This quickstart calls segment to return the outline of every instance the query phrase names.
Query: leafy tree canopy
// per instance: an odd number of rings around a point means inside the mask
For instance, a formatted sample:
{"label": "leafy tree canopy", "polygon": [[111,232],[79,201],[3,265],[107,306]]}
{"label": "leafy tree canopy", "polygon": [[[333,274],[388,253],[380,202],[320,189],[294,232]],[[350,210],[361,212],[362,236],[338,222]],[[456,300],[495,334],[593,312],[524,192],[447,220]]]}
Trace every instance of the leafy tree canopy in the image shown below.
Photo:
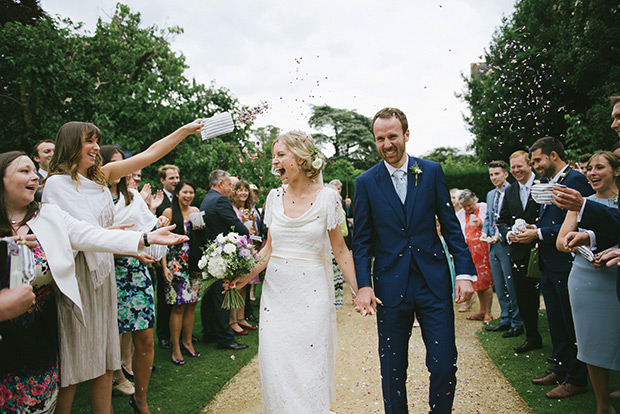
{"label": "leafy tree canopy", "polygon": [[309,120],[310,126],[322,132],[312,135],[317,143],[329,146],[334,151],[333,160],[346,159],[356,168],[365,170],[378,162],[380,158],[376,151],[374,139],[371,128],[371,119],[352,110],[334,108],[327,105],[312,106],[312,114]]}
{"label": "leafy tree canopy", "polygon": [[620,27],[617,23],[620,12],[618,1],[606,0],[591,2],[562,0],[553,2],[541,0],[520,0],[511,19],[505,21],[495,34],[479,70],[466,79],[466,91],[461,95],[469,105],[471,115],[465,118],[475,136],[473,147],[481,160],[507,159],[510,153],[518,149],[526,149],[538,138],[548,135],[558,137],[564,142],[570,156],[574,158],[583,153],[609,148],[617,138],[609,129],[609,96],[620,94]]}

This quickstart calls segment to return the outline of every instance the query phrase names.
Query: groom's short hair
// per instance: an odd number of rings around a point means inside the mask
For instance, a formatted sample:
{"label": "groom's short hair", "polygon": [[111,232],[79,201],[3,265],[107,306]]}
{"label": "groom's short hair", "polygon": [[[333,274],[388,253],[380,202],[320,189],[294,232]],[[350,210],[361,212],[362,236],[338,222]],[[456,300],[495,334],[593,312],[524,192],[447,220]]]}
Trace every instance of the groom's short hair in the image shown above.
{"label": "groom's short hair", "polygon": [[375,122],[377,118],[387,119],[393,117],[399,118],[403,131],[403,135],[408,129],[408,123],[407,118],[403,111],[399,109],[390,107],[386,107],[377,112],[374,116],[371,125],[371,130],[373,130]]}

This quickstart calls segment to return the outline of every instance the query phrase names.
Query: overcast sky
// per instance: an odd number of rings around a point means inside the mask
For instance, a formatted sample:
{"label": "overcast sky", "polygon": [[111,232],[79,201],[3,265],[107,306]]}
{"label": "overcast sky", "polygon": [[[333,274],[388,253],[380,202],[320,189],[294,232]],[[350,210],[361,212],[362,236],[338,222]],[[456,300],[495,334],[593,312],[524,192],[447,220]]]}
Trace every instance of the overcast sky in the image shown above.
{"label": "overcast sky", "polygon": [[[314,0],[310,1],[286,0],[167,0],[126,0],[132,11],[141,13],[144,26],[156,25],[160,27],[179,26],[186,32],[170,39],[173,49],[186,55],[188,66],[187,75],[204,84],[215,83],[226,88],[245,105],[254,106],[265,100],[271,105],[268,112],[258,117],[255,126],[274,125],[284,130],[299,129],[311,132],[307,122],[311,104],[351,109],[369,117],[385,106],[400,107],[409,118],[411,138],[407,148],[410,154],[421,155],[439,146],[465,147],[474,139],[462,118],[468,108],[454,95],[464,89],[461,73],[468,74],[471,63],[480,61],[503,17],[510,17],[516,0]],[[85,23],[87,29],[93,33],[98,16],[108,21],[115,8],[115,0],[41,0],[40,4],[45,11]]]}

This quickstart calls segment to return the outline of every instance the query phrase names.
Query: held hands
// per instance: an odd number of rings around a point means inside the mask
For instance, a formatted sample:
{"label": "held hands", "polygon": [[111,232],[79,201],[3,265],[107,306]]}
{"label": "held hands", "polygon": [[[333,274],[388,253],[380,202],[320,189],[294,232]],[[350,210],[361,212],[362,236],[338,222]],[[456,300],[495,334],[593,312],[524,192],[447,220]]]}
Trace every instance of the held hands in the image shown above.
{"label": "held hands", "polygon": [[557,185],[553,187],[553,200],[554,204],[561,208],[573,211],[579,212],[584,202],[584,199],[579,191],[566,187]]}
{"label": "held hands", "polygon": [[471,298],[474,293],[473,283],[469,280],[455,280],[455,288],[454,295],[455,303],[462,303],[467,301]]}
{"label": "held hands", "polygon": [[18,243],[19,244],[23,244],[27,246],[31,250],[37,247],[36,235],[32,234],[28,234],[24,236],[12,236],[5,238],[7,239],[11,239]]}
{"label": "held hands", "polygon": [[355,310],[363,317],[367,315],[375,315],[377,311],[377,304],[382,304],[382,301],[375,296],[373,290],[370,286],[366,286],[359,289],[356,296],[355,301]]}

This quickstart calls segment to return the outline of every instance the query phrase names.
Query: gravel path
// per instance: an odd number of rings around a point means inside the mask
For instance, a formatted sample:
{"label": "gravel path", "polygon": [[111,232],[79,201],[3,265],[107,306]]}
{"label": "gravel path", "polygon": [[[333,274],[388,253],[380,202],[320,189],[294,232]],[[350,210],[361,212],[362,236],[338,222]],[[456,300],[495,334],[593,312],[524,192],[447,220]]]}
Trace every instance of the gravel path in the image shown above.
{"label": "gravel path", "polygon": [[[338,311],[338,353],[336,367],[336,388],[338,401],[332,404],[332,410],[339,414],[384,413],[383,407],[377,343],[376,319],[372,317],[361,318],[353,309],[349,292],[345,285],[345,307]],[[465,317],[474,312],[458,313],[455,306],[456,318],[455,323],[459,356],[457,377],[458,381],[454,405],[454,413],[530,413],[534,412],[518,395],[514,388],[508,383],[489,358],[474,335],[482,322],[467,321]],[[262,410],[258,357],[253,360],[241,370],[203,411],[207,413],[228,414],[260,414]],[[428,413],[428,399],[429,375],[425,365],[425,350],[419,329],[414,329],[410,343],[407,391],[410,413]],[[493,311],[495,316],[500,313],[495,300]],[[477,309],[476,303],[472,309]]]}

